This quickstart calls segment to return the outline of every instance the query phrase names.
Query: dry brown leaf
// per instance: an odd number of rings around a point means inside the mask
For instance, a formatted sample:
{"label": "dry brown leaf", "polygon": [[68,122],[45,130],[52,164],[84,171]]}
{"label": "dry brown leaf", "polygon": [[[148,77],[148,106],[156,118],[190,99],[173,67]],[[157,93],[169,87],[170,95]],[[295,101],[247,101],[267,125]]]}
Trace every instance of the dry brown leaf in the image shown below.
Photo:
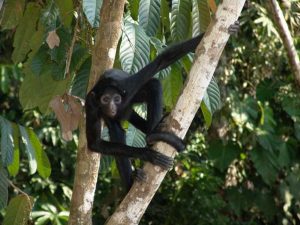
{"label": "dry brown leaf", "polygon": [[82,111],[82,105],[79,100],[75,97],[70,95],[64,95],[63,97],[59,96],[54,97],[49,104],[52,109],[54,112],[61,126],[63,139],[67,141],[71,141],[72,139],[72,131],[76,130],[78,127],[80,118]]}
{"label": "dry brown leaf", "polygon": [[46,41],[50,49],[53,49],[54,47],[58,47],[60,43],[60,39],[55,30],[48,32],[48,35]]}

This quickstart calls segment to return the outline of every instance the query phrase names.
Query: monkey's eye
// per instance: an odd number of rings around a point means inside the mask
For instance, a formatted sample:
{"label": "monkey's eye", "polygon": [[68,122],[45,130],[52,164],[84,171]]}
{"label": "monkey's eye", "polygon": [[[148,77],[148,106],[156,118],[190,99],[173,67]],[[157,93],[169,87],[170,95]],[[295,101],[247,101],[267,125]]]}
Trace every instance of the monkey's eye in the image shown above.
{"label": "monkey's eye", "polygon": [[100,100],[102,104],[108,104],[110,100],[110,97],[106,95],[103,95]]}
{"label": "monkey's eye", "polygon": [[120,104],[122,100],[120,95],[115,95],[114,97],[114,101],[116,104]]}

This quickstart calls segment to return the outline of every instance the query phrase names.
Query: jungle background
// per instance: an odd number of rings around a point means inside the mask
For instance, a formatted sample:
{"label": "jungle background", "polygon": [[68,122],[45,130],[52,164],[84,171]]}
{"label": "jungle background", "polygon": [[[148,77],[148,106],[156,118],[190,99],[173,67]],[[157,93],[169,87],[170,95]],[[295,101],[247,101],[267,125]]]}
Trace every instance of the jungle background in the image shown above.
{"label": "jungle background", "polygon": [[[223,225],[278,224],[300,224],[300,93],[279,34],[264,1],[253,1],[244,9],[240,18],[241,30],[231,37],[223,54],[207,93],[185,139],[187,146],[186,151],[176,157],[174,169],[170,171],[146,212],[140,224]],[[77,124],[82,110],[82,103],[87,90],[91,61],[91,52],[97,27],[101,26],[99,11],[102,1],[7,0],[0,3],[0,149],[0,224],[28,224],[27,218],[35,225],[67,224],[73,185],[78,139]],[[124,10],[122,33],[114,66],[132,74],[152,60],[165,47],[203,32],[209,24],[218,1],[190,0],[152,0],[147,1],[129,0]],[[111,157],[102,157],[93,212],[93,224],[103,224],[119,202],[122,190],[114,162]],[[169,112],[177,100],[193,60],[193,52],[157,75],[163,84],[165,112]],[[296,48],[300,53],[300,0],[279,1]],[[144,146],[143,134],[129,124],[125,124],[128,145]],[[54,100],[59,96],[59,101]]]}

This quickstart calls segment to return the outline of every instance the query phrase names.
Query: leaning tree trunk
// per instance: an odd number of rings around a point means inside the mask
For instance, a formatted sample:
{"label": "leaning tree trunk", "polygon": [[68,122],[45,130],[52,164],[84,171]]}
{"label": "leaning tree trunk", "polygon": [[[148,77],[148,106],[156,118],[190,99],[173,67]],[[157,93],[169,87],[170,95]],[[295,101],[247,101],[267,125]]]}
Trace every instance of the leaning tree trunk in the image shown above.
{"label": "leaning tree trunk", "polygon": [[274,23],[276,26],[281,38],[285,48],[287,52],[288,59],[292,70],[294,74],[297,85],[300,86],[300,63],[297,51],[293,43],[293,40],[286,21],[285,22],[284,16],[278,3],[277,0],[270,0],[268,1],[267,2],[267,8],[272,15],[273,15],[273,19]]}
{"label": "leaning tree trunk", "polygon": [[[80,133],[74,184],[70,210],[69,225],[91,225],[92,221],[91,216],[95,190],[98,176],[98,171],[100,163],[100,155],[97,153],[93,153],[88,150],[85,132],[85,121],[84,116],[82,116],[79,129]],[[113,67],[114,60],[118,42],[121,32],[121,22],[123,15],[125,0],[104,0],[101,9],[100,17],[101,25],[97,32],[95,45],[93,50],[91,71],[88,90],[91,89],[104,71]]]}
{"label": "leaning tree trunk", "polygon": [[[206,89],[210,82],[219,60],[221,54],[229,37],[228,31],[228,27],[236,21],[243,7],[245,0],[223,0],[219,6],[215,16],[208,28],[206,34],[198,47],[196,52],[197,58],[191,70],[183,91],[174,109],[167,119],[167,129],[183,139],[199,107]],[[147,207],[167,172],[159,167],[146,162],[144,169],[147,175],[147,180],[142,183],[134,183],[131,189],[114,213],[108,220],[106,225],[133,225],[138,224]],[[159,142],[153,147],[158,151],[169,156],[174,156],[175,152],[173,148],[165,143]]]}

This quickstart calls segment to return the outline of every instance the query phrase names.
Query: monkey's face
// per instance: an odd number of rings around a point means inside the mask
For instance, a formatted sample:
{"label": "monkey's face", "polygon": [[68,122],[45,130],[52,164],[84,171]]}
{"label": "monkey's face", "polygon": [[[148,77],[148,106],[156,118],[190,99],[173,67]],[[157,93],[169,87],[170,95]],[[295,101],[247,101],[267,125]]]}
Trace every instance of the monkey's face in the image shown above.
{"label": "monkey's face", "polygon": [[118,91],[112,88],[107,88],[101,96],[100,99],[100,106],[104,114],[110,118],[114,118],[117,114],[118,110],[122,103],[122,98]]}

